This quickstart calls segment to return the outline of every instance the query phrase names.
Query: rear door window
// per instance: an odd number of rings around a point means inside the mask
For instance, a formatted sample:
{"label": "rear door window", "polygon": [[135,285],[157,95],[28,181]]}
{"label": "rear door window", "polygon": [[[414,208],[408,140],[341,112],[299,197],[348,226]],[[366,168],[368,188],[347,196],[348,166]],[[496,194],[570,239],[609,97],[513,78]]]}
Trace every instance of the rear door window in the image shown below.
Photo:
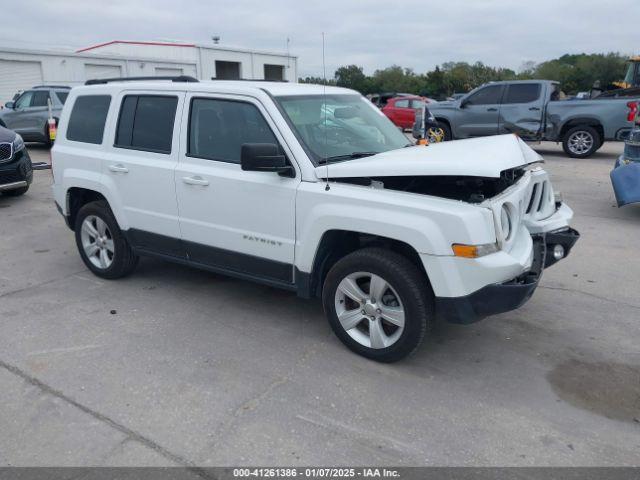
{"label": "rear door window", "polygon": [[394,104],[395,107],[398,108],[408,108],[409,106],[409,101],[408,99],[406,100],[396,100]]}
{"label": "rear door window", "polygon": [[67,128],[66,137],[68,140],[95,144],[102,144],[104,130],[111,99],[110,95],[87,95],[77,97],[74,103],[70,116]]}
{"label": "rear door window", "polygon": [[124,148],[167,154],[171,153],[173,132],[178,98],[174,96],[148,95],[128,95],[123,98],[116,134],[115,147]]}
{"label": "rear door window", "polygon": [[503,104],[516,104],[531,103],[539,99],[541,85],[534,83],[525,83],[523,84],[513,84],[509,85],[507,93],[503,102]]}

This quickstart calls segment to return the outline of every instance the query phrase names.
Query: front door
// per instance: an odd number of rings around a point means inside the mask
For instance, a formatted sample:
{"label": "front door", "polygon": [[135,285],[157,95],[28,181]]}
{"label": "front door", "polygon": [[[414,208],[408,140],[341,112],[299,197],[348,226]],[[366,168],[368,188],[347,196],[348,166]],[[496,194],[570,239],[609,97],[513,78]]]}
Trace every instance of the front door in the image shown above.
{"label": "front door", "polygon": [[499,112],[503,85],[487,85],[466,97],[461,100],[459,116],[460,120],[453,135],[457,138],[464,138],[495,135],[498,134]]}
{"label": "front door", "polygon": [[500,107],[500,116],[499,133],[504,134],[511,133],[515,133],[525,139],[531,140],[540,139],[543,121],[544,100],[547,96],[542,84],[538,83],[513,83],[508,86]]}
{"label": "front door", "polygon": [[14,108],[5,110],[3,117],[3,120],[7,128],[13,130],[23,136],[27,133],[33,108],[32,105],[36,91],[26,91],[18,97],[14,103]]}
{"label": "front door", "polygon": [[269,172],[242,171],[240,164],[241,145],[247,143],[278,143],[287,156],[291,157],[282,138],[263,106],[256,100],[245,97],[193,93],[187,96],[185,103],[189,109],[183,117],[182,130],[182,148],[175,178],[183,242],[190,260],[203,265],[236,273],[241,275],[281,284],[293,284],[293,274],[295,239],[295,198],[300,179],[299,172],[294,179]]}

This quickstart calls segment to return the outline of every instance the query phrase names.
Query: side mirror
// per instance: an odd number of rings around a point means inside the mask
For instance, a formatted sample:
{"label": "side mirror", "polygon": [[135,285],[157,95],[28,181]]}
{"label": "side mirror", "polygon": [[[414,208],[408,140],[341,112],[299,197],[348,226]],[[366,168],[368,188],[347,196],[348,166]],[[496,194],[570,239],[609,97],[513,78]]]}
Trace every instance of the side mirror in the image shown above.
{"label": "side mirror", "polygon": [[351,119],[357,117],[359,112],[355,107],[341,107],[334,110],[334,117],[341,119]]}
{"label": "side mirror", "polygon": [[460,101],[460,105],[459,105],[461,109],[464,109],[469,104],[468,100],[463,99],[461,100]]}
{"label": "side mirror", "polygon": [[295,171],[292,166],[288,163],[286,157],[282,154],[278,145],[266,143],[248,143],[241,146],[241,170],[246,171],[274,172],[284,176],[295,177]]}
{"label": "side mirror", "polygon": [[15,107],[15,103],[12,101],[10,101],[5,103],[5,107],[9,109],[14,109]]}

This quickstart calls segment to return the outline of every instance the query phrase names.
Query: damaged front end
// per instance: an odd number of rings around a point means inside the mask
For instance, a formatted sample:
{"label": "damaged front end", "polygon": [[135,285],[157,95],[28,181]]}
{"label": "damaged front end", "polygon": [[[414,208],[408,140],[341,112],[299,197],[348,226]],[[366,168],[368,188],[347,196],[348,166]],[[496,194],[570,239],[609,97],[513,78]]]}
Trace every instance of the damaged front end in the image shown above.
{"label": "damaged front end", "polygon": [[638,125],[630,134],[625,143],[624,153],[617,159],[613,170],[611,171],[610,176],[618,207],[634,203],[640,202],[640,125]]}
{"label": "damaged front end", "polygon": [[484,177],[456,175],[418,176],[354,177],[338,178],[334,180],[339,183],[347,183],[385,189],[425,195],[461,201],[474,204],[480,204],[486,200],[494,197],[513,185],[524,175],[527,167],[518,167],[502,171],[499,177]]}
{"label": "damaged front end", "polygon": [[[540,281],[543,271],[569,255],[580,234],[569,226],[574,213],[554,191],[549,175],[540,165],[543,159],[513,134],[487,139],[463,140],[403,149],[329,166],[329,172],[324,165],[315,170],[319,178],[328,178],[332,183],[357,185],[377,190],[401,192],[424,197],[426,205],[434,198],[437,208],[447,207],[449,203],[466,204],[461,210],[482,214],[483,227],[469,225],[468,244],[459,241],[456,235],[440,235],[443,243],[451,245],[451,254],[444,248],[437,252],[423,251],[418,253],[435,288],[436,316],[451,322],[465,324],[475,322],[489,315],[507,312],[521,306],[532,296]],[[403,198],[393,194],[394,202]],[[453,210],[460,211],[457,204]]]}

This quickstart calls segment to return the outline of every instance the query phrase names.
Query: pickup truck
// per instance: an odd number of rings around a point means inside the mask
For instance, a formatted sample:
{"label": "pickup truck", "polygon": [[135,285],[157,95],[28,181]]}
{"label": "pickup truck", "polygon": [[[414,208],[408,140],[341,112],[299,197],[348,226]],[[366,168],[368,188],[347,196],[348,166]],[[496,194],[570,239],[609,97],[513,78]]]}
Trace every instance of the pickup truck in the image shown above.
{"label": "pickup truck", "polygon": [[571,157],[584,158],[591,156],[608,140],[621,140],[632,130],[639,99],[619,98],[607,98],[573,101],[562,101],[559,82],[544,80],[512,81],[491,82],[473,90],[458,100],[430,105],[429,109],[444,130],[446,140],[514,133],[528,141],[547,141],[562,142],[565,153]]}

